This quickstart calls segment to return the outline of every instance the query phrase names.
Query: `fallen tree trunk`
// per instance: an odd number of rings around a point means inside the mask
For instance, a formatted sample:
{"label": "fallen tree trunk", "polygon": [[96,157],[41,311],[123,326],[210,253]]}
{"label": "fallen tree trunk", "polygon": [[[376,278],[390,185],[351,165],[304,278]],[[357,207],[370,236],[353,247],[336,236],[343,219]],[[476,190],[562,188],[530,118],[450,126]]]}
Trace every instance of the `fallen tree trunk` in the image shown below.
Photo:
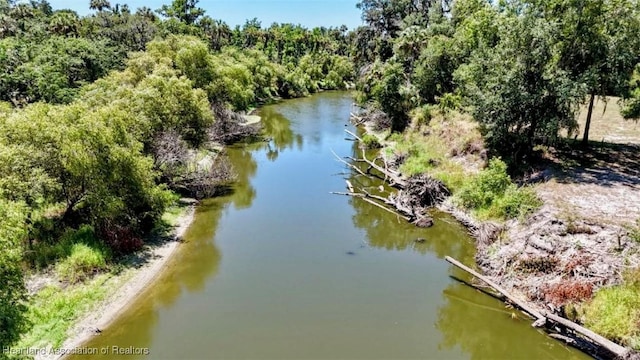
{"label": "fallen tree trunk", "polygon": [[[539,311],[525,302],[515,297],[497,284],[456,260],[446,255],[445,260],[467,272],[491,286],[495,290],[507,298],[512,303],[536,319],[533,325],[537,327],[553,322],[580,335],[604,349],[619,358],[623,358],[629,353],[628,349],[609,340],[594,332],[566,319],[551,313]],[[564,335],[556,335],[551,337],[553,337],[566,342],[571,345],[578,345],[577,341]],[[582,350],[585,346],[576,346]]]}
{"label": "fallen tree trunk", "polygon": [[[370,199],[372,196],[365,193],[359,193],[351,191],[347,193],[343,192],[330,192],[331,194],[358,197],[371,204],[375,206],[385,210],[393,214],[398,216],[407,221],[410,221],[410,218],[380,204]],[[378,198],[377,196],[372,198]]]}
{"label": "fallen tree trunk", "polygon": [[566,319],[550,313],[546,312],[542,314],[546,317],[546,318],[574,331],[588,338],[592,341],[607,349],[609,351],[619,357],[622,358],[627,354],[628,350],[624,347],[615,343],[592,331]]}
{"label": "fallen tree trunk", "polygon": [[462,269],[491,286],[492,288],[500,293],[512,303],[520,308],[532,316],[536,319],[543,319],[545,318],[542,313],[523,301],[517,298],[501,287],[487,278],[481,275],[472,269],[468,267],[456,260],[446,255],[445,260],[454,265]]}

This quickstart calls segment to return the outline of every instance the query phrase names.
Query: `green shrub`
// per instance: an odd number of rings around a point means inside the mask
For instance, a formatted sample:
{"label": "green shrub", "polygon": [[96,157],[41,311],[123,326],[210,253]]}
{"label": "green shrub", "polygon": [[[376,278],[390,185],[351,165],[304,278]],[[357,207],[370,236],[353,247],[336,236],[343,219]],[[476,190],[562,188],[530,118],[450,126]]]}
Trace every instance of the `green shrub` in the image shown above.
{"label": "green shrub", "polygon": [[640,219],[638,219],[634,225],[627,226],[628,236],[634,241],[640,243]]}
{"label": "green shrub", "polygon": [[524,187],[518,188],[515,184],[511,184],[507,189],[502,197],[497,199],[494,204],[495,212],[496,217],[505,218],[522,218],[532,213],[543,204],[533,189],[529,187]]}
{"label": "green shrub", "polygon": [[464,184],[458,194],[458,198],[462,205],[469,209],[474,209],[481,218],[497,218],[501,219],[518,218],[522,218],[534,211],[543,204],[532,188],[526,187],[519,187],[511,182],[510,178],[506,171],[508,166],[500,159],[495,158],[490,160],[489,165],[486,169],[480,172],[476,177]]}
{"label": "green shrub", "polygon": [[375,149],[380,148],[382,147],[378,140],[376,136],[369,134],[365,134],[362,139],[362,143],[365,145],[367,149]]}
{"label": "green shrub", "polygon": [[61,259],[56,266],[56,271],[61,279],[72,283],[76,283],[84,280],[94,273],[107,269],[107,264],[111,257],[111,253],[109,249],[97,239],[93,228],[85,225],[76,230],[68,230],[62,237],[56,245],[52,246],[51,253],[57,258]]}
{"label": "green shrub", "polygon": [[411,110],[411,116],[413,120],[416,125],[428,125],[433,116],[432,111],[432,107],[429,105],[424,105]]}
{"label": "green shrub", "polygon": [[465,185],[461,190],[459,194],[459,198],[464,207],[472,209],[488,208],[493,202],[497,198],[503,195],[508,187],[511,183],[511,179],[507,173],[507,166],[502,160],[495,158],[489,162],[488,168],[482,171],[472,180]]}
{"label": "green shrub", "polygon": [[439,105],[440,109],[444,112],[452,110],[456,110],[461,108],[462,98],[459,94],[445,93],[439,99]]}

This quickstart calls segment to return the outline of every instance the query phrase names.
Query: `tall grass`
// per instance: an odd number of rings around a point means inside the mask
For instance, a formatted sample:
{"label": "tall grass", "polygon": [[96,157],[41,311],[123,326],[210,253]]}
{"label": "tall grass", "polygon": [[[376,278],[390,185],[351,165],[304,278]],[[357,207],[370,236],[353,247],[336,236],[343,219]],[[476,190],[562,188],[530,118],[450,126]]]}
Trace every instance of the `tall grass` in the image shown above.
{"label": "tall grass", "polygon": [[640,350],[640,270],[637,269],[625,275],[623,285],[604,288],[599,290],[591,301],[582,306],[582,317],[585,325],[600,334],[608,338],[613,339],[633,348]]}
{"label": "tall grass", "polygon": [[69,335],[68,332],[75,322],[88,312],[94,309],[99,302],[103,300],[113,288],[112,284],[107,282],[112,276],[108,274],[103,274],[86,283],[62,289],[57,285],[50,285],[42,289],[31,299],[27,316],[33,326],[29,332],[24,334],[17,346],[19,348],[40,348],[49,345],[55,348],[60,347]]}

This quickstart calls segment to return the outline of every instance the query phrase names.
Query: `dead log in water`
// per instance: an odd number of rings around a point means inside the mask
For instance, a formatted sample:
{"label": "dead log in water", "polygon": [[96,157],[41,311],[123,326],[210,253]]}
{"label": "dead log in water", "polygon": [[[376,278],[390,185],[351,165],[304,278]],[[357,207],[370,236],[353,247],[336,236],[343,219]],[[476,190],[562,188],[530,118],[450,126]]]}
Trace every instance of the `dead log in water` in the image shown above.
{"label": "dead log in water", "polygon": [[587,338],[603,347],[620,358],[626,357],[628,349],[609,340],[598,334],[571,321],[545,311],[543,314],[547,319],[557,323]]}
{"label": "dead log in water", "polygon": [[[503,295],[512,303],[536,319],[534,326],[540,326],[549,325],[549,323],[554,323],[572,331],[619,358],[625,358],[630,352],[628,349],[609,340],[569,320],[547,312],[539,311],[529,304],[524,301],[517,298],[498,285],[487,278],[456,260],[446,255],[445,260],[481,280]],[[582,339],[575,339],[564,334],[551,336],[574,346],[580,349],[585,349]]]}
{"label": "dead log in water", "polygon": [[[365,150],[363,149],[361,158],[348,157],[342,158],[332,151],[335,157],[341,162],[359,174],[366,177],[375,177],[384,181],[400,191],[385,198],[371,194],[362,188],[358,193],[348,180],[347,184],[350,194],[360,194],[359,197],[365,198],[379,206],[380,204],[372,200],[379,201],[396,209],[401,216],[419,227],[429,227],[433,225],[433,220],[427,213],[427,209],[436,205],[444,200],[450,193],[444,183],[425,174],[415,176],[405,179],[399,172],[392,169],[382,156],[371,160],[367,158]],[[362,141],[361,137],[346,129],[345,132],[359,141]],[[361,168],[357,163],[362,163],[367,165],[366,169]],[[383,165],[377,163],[381,161]]]}
{"label": "dead log in water", "polygon": [[545,318],[541,312],[536,309],[525,302],[519,299],[486,277],[480,274],[472,269],[468,267],[456,260],[446,255],[445,260],[450,263],[469,273],[475,277],[481,280],[491,286],[495,290],[500,293],[512,303],[520,308],[530,315],[536,320]]}
{"label": "dead log in water", "polygon": [[376,202],[371,199],[376,199],[380,200],[385,198],[377,197],[373,196],[367,193],[361,193],[355,192],[350,190],[348,193],[342,192],[330,192],[331,194],[348,196],[357,197],[361,198],[362,200],[382,209],[393,214],[398,216],[403,219],[407,221],[411,220],[410,218],[390,208]]}

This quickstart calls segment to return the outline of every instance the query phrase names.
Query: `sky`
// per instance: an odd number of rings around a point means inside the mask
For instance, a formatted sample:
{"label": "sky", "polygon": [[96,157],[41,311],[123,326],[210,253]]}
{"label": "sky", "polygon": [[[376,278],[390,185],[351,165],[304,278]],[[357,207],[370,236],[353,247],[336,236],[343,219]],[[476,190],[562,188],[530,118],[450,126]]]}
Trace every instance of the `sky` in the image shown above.
{"label": "sky", "polygon": [[[357,0],[201,0],[198,6],[206,10],[206,14],[215,19],[221,19],[231,26],[244,24],[246,19],[258,18],[264,28],[275,22],[300,24],[310,28],[318,26],[335,27],[345,24],[350,30],[362,24],[359,11],[356,7]],[[73,9],[80,15],[85,15],[90,12],[89,5],[90,0],[48,0],[54,9]],[[110,4],[125,3],[134,11],[139,7],[146,6],[154,10],[158,9],[164,4],[168,4],[173,0],[110,0]]]}

